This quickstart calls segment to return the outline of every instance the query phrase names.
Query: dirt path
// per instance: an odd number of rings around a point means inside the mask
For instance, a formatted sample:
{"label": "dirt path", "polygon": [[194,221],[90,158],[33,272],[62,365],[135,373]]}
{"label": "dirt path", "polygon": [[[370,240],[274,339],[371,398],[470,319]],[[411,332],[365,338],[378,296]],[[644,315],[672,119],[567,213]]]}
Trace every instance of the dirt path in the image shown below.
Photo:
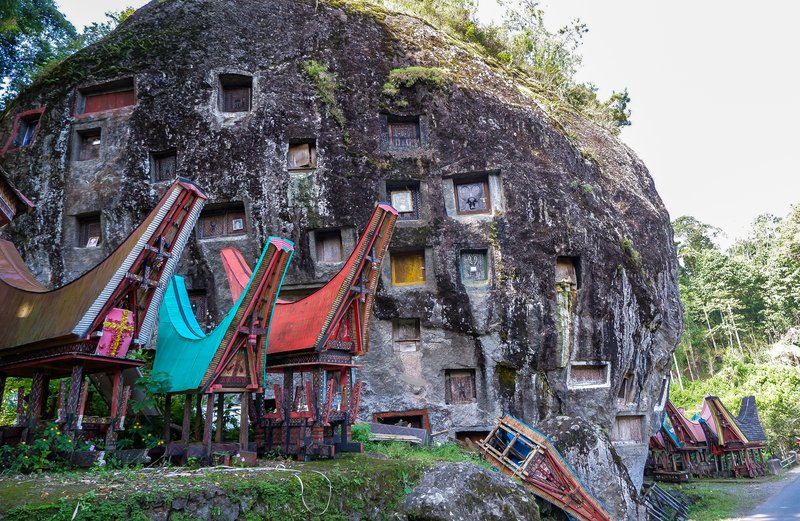
{"label": "dirt path", "polygon": [[778,477],[774,477],[760,478],[751,482],[727,482],[721,481],[717,483],[719,488],[729,492],[733,495],[742,499],[741,506],[735,514],[736,515],[727,521],[748,521],[754,518],[747,516],[757,507],[772,497],[778,494],[800,477],[800,467],[797,467],[791,471]]}

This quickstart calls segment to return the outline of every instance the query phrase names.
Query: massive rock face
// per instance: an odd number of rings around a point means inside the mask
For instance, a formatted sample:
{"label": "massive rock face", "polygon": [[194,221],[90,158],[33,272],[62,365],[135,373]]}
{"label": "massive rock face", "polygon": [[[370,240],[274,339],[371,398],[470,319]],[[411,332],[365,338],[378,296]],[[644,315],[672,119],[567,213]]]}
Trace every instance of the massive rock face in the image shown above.
{"label": "massive rock face", "polygon": [[[486,431],[500,412],[509,412],[532,424],[557,414],[580,416],[608,429],[634,475],[641,476],[647,436],[657,429],[670,356],[681,326],[670,220],[641,161],[612,135],[537,90],[537,85],[481,58],[473,46],[459,42],[417,19],[354,3],[280,0],[270,1],[161,0],[144,6],[106,39],[68,59],[27,89],[0,119],[0,135],[10,140],[0,163],[20,189],[36,201],[36,213],[20,218],[8,232],[42,281],[57,284],[77,277],[109,252],[150,209],[175,173],[195,179],[211,197],[206,213],[179,266],[201,314],[211,324],[229,308],[230,296],[219,256],[220,248],[234,244],[252,262],[270,234],[286,235],[298,245],[284,295],[298,297],[336,270],[377,200],[390,200],[405,211],[396,231],[385,268],[372,331],[372,345],[359,374],[366,381],[360,417],[399,418],[459,437]],[[21,126],[29,125],[40,116],[33,142],[13,144]],[[410,67],[408,85],[385,85],[392,69]]]}

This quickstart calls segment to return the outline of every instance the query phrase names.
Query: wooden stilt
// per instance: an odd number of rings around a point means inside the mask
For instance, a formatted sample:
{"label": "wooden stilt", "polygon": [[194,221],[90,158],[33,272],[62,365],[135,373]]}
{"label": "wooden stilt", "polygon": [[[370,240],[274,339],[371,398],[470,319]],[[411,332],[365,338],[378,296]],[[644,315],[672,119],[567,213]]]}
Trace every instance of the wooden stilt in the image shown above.
{"label": "wooden stilt", "polygon": [[250,392],[244,392],[241,396],[241,409],[239,435],[240,450],[247,451],[249,446],[249,409],[248,405],[250,400]]}
{"label": "wooden stilt", "polygon": [[172,394],[168,392],[165,396],[164,417],[164,421],[162,437],[164,444],[169,444],[170,440],[171,414],[171,408]]}
{"label": "wooden stilt", "polygon": [[203,393],[199,393],[196,395],[195,412],[194,439],[201,440],[201,427],[203,419],[202,403],[203,397]]}
{"label": "wooden stilt", "polygon": [[17,391],[16,416],[16,426],[20,427],[24,425],[25,419],[24,389],[24,387],[19,387]]}
{"label": "wooden stilt", "polygon": [[192,404],[192,394],[186,394],[185,398],[183,416],[181,438],[181,444],[185,446],[189,444],[190,437]]}
{"label": "wooden stilt", "polygon": [[83,362],[80,360],[76,360],[73,365],[70,383],[69,393],[67,401],[66,412],[66,419],[65,432],[72,433],[76,428],[78,421],[78,409],[81,391],[81,387],[83,382]]}
{"label": "wooden stilt", "polygon": [[116,447],[118,422],[121,415],[120,410],[124,400],[123,393],[123,386],[121,370],[116,370],[113,376],[112,403],[111,410],[111,422],[106,433],[106,440],[105,445],[106,451],[114,451]]}
{"label": "wooden stilt", "polygon": [[217,409],[216,426],[215,441],[218,443],[222,443],[224,439],[224,394],[218,392],[217,397]]}
{"label": "wooden stilt", "polygon": [[32,380],[28,403],[28,407],[25,424],[25,428],[22,433],[22,439],[29,443],[32,441],[34,432],[36,428],[38,420],[41,414],[44,396],[44,374],[37,370],[34,374]]}
{"label": "wooden stilt", "polygon": [[213,420],[214,406],[214,394],[206,394],[206,409],[203,439],[203,444],[205,449],[205,453],[208,463],[211,459],[211,447],[212,441],[211,437]]}

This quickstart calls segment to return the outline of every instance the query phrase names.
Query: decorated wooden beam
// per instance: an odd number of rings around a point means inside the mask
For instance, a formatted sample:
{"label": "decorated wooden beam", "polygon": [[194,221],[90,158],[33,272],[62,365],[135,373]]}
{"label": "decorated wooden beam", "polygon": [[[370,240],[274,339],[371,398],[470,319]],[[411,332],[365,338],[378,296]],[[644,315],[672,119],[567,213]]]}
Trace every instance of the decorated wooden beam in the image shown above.
{"label": "decorated wooden beam", "polygon": [[542,434],[531,427],[510,416],[503,416],[489,434],[479,445],[490,463],[512,478],[519,478],[526,487],[536,495],[555,505],[581,521],[611,521],[611,517],[601,504],[581,482],[550,441]]}

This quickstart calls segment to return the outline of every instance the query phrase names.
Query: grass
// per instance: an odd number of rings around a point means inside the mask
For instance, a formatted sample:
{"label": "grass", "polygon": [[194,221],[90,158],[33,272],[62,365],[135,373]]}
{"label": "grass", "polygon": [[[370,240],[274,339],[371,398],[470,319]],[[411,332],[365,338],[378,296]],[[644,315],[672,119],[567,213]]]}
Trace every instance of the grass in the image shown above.
{"label": "grass", "polygon": [[[686,496],[693,502],[689,507],[689,521],[714,521],[730,519],[745,504],[746,496],[735,493],[729,489],[736,482],[730,481],[726,482],[724,487],[721,483],[710,481],[703,481],[684,484],[658,484],[663,488],[673,491],[677,491]],[[746,486],[747,482],[741,485]]]}

